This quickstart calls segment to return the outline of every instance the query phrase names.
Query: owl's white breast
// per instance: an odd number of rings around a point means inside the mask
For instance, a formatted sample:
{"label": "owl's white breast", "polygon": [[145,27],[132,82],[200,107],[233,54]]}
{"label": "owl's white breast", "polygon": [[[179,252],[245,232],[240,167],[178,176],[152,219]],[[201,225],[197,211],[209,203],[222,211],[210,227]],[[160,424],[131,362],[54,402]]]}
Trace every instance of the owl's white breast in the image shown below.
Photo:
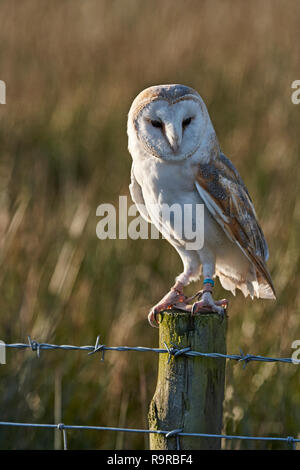
{"label": "owl's white breast", "polygon": [[177,203],[182,203],[185,199],[185,203],[189,203],[196,202],[193,195],[195,191],[194,180],[194,172],[190,160],[178,162],[168,162],[149,155],[145,158],[143,152],[139,152],[135,154],[134,163],[134,173],[136,178],[142,189],[144,197],[146,202],[154,204],[166,204],[171,205]]}
{"label": "owl's white breast", "polygon": [[[157,158],[147,155],[146,157],[143,151],[139,154],[135,153],[133,170],[136,179],[141,187],[146,207],[152,221],[155,225],[171,243],[175,240],[185,243],[184,235],[185,231],[183,225],[188,224],[187,226],[196,229],[196,223],[195,218],[192,220],[187,220],[184,210],[184,205],[189,204],[194,206],[197,204],[204,204],[194,184],[195,161],[189,159],[183,162],[166,162]],[[170,207],[175,204],[181,206],[182,220],[182,224],[177,231],[173,225],[171,233],[164,222],[160,217],[163,205]],[[215,223],[211,218],[207,210],[205,210],[205,229],[209,239],[216,233]],[[197,224],[204,223],[200,219]]]}
{"label": "owl's white breast", "polygon": [[182,226],[178,233],[174,232],[169,235],[159,223],[164,222],[160,220],[158,213],[164,204],[171,206],[178,203],[182,208],[183,220],[183,224],[186,223],[195,228],[196,221],[184,220],[184,205],[189,204],[193,205],[200,204],[204,204],[204,220],[197,220],[197,224],[200,230],[199,224],[204,224],[204,250],[207,245],[218,255],[218,251],[223,251],[222,247],[233,244],[227,238],[225,234],[213,217],[211,215],[195,186],[195,176],[196,166],[199,161],[199,154],[180,162],[166,162],[152,156],[145,154],[143,150],[138,149],[133,156],[134,164],[133,170],[137,181],[141,187],[146,207],[152,221],[156,226],[171,243],[174,239],[185,241],[183,238],[184,230]]}

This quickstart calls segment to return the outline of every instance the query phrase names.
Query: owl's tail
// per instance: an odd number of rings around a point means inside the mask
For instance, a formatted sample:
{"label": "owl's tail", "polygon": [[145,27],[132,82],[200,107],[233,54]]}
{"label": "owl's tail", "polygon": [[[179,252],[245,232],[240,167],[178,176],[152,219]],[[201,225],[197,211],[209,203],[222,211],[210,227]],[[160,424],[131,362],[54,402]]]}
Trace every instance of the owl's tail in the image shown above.
{"label": "owl's tail", "polygon": [[256,273],[256,277],[254,274],[253,280],[248,280],[238,279],[230,276],[224,273],[219,270],[218,269],[216,273],[218,276],[221,284],[223,288],[230,291],[235,295],[237,289],[241,290],[245,297],[249,296],[253,299],[255,297],[265,299],[276,299],[275,293],[273,289],[266,281],[261,275],[260,273]]}

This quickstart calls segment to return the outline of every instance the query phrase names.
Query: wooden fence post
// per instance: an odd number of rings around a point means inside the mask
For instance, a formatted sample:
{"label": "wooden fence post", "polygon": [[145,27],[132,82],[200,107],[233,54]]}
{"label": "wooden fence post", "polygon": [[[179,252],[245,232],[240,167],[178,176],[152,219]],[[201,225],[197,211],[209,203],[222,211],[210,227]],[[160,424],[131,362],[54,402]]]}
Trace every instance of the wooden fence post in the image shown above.
{"label": "wooden fence post", "polygon": [[[169,431],[182,428],[184,432],[220,434],[222,429],[222,407],[224,396],[225,372],[225,359],[217,358],[191,357],[180,355],[176,357],[172,356],[168,364],[168,354],[159,354],[159,366],[156,390],[151,403],[148,417],[149,423],[149,429]],[[222,320],[217,314],[201,314],[193,317],[189,314],[169,310],[160,314],[159,340],[160,348],[165,348],[164,342],[170,348],[172,343],[182,348],[190,346],[192,350],[202,352],[214,352],[226,354],[226,318]],[[181,449],[185,450],[204,449],[221,449],[221,439],[213,438],[185,437],[181,436],[179,440]],[[150,434],[150,450],[176,450],[176,436],[167,438],[161,434]]]}

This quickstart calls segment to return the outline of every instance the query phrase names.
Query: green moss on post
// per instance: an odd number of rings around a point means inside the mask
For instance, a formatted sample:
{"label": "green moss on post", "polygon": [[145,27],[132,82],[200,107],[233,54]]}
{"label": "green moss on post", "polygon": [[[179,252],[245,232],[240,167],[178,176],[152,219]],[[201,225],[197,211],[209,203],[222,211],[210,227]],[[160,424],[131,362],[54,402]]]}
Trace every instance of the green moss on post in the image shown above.
{"label": "green moss on post", "polygon": [[[222,429],[222,407],[224,396],[225,372],[225,359],[216,358],[191,357],[183,356],[172,357],[168,365],[168,354],[159,354],[159,364],[157,385],[155,393],[150,405],[149,416],[149,429],[172,430],[181,428],[186,432],[220,434]],[[170,347],[172,342],[181,348],[190,346],[192,350],[202,352],[216,352],[226,354],[226,319],[222,320],[217,314],[196,315],[192,318],[190,314],[171,311],[160,313],[159,343],[161,348],[165,348],[164,342]],[[186,450],[201,449],[219,449],[221,445],[221,439],[192,437],[180,437],[180,448]],[[171,450],[176,449],[176,437],[166,439],[164,435],[156,434],[150,434],[150,450]]]}

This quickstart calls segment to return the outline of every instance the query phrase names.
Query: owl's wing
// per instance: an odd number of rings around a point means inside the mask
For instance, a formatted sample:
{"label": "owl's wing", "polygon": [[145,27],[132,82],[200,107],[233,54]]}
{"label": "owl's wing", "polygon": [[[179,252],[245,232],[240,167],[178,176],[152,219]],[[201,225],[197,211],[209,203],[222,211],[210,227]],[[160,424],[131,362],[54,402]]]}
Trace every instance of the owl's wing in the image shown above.
{"label": "owl's wing", "polygon": [[145,203],[141,187],[137,181],[134,175],[133,167],[132,165],[131,172],[131,182],[129,186],[131,197],[133,201],[137,207],[141,215],[148,223],[152,223],[151,219],[145,205]]}
{"label": "owl's wing", "polygon": [[246,256],[255,266],[258,280],[265,284],[264,289],[270,298],[274,298],[276,294],[272,281],[265,262],[268,258],[268,247],[261,228],[257,220],[254,207],[247,189],[240,175],[232,163],[224,154],[220,153],[216,158],[206,164],[199,164],[196,177],[196,186],[199,193],[211,214],[223,229],[229,239],[236,243]]}

